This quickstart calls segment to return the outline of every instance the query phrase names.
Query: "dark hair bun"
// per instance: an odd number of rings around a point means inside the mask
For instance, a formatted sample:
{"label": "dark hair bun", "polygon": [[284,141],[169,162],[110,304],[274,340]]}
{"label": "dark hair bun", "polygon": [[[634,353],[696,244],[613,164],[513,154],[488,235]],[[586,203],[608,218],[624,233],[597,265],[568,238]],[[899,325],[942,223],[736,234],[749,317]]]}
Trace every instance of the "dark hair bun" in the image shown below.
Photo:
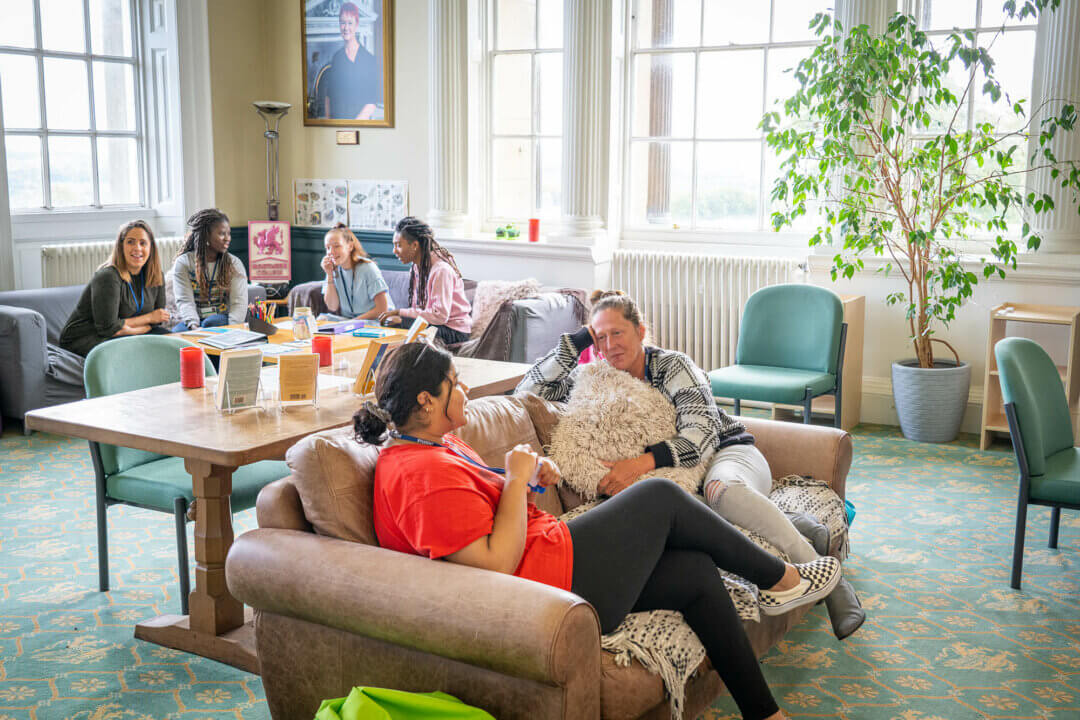
{"label": "dark hair bun", "polygon": [[594,304],[603,299],[608,297],[623,296],[626,294],[620,290],[594,290],[591,294],[589,299],[591,304]]}
{"label": "dark hair bun", "polygon": [[332,228],[333,230],[337,230],[348,229],[348,226],[343,222],[339,222],[335,224]]}
{"label": "dark hair bun", "polygon": [[376,445],[382,444],[386,440],[388,427],[386,423],[365,405],[356,412],[353,417],[353,425],[356,438],[364,443]]}

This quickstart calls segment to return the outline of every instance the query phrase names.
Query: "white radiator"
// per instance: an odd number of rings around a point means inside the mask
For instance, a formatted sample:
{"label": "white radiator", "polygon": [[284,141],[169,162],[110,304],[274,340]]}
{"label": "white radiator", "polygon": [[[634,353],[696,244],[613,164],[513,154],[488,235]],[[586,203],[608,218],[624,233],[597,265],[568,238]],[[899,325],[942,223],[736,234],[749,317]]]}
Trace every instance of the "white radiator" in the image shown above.
{"label": "white radiator", "polygon": [[798,258],[739,257],[618,250],[614,254],[612,265],[612,287],[623,290],[638,302],[655,345],[687,353],[705,372],[734,363],[742,312],[747,298],[758,289],[770,285],[801,281]]}
{"label": "white radiator", "polygon": [[[116,241],[79,243],[43,246],[41,252],[42,287],[57,287],[84,284],[88,282],[96,269],[109,258]],[[183,242],[183,237],[155,238],[163,272],[168,271]]]}

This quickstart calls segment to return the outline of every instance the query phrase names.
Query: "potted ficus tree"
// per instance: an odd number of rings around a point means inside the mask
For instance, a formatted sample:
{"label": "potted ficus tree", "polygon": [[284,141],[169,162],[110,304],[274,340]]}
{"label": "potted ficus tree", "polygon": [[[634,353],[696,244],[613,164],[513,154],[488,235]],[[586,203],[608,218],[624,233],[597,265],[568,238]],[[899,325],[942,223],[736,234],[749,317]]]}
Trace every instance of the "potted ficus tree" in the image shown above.
{"label": "potted ficus tree", "polygon": [[[970,368],[945,340],[935,336],[936,326],[948,326],[982,277],[1006,277],[1006,270],[1017,268],[1018,244],[1035,251],[1042,242],[1031,221],[1034,216],[1056,210],[1049,194],[1025,191],[1025,176],[1039,170],[1065,188],[1080,189],[1078,164],[1059,160],[1050,149],[1054,134],[1073,131],[1078,116],[1072,103],[1057,97],[1029,110],[1023,100],[1007,98],[995,76],[991,42],[977,47],[973,32],[956,32],[930,40],[910,14],[893,14],[883,34],[872,34],[865,25],[846,29],[828,15],[817,15],[811,24],[821,43],[793,70],[801,88],[761,122],[768,143],[782,158],[780,175],[773,188],[773,227],[779,230],[811,211],[817,213],[811,246],[826,243],[837,247],[831,270],[833,280],[863,271],[865,255],[882,256],[881,273],[902,275],[904,289],[888,294],[886,303],[904,308],[915,358],[893,363],[893,391],[903,433],[912,440],[951,441],[958,432],[968,394]],[[977,121],[969,128],[961,116],[977,92],[997,103],[1004,98],[1012,124]],[[1004,3],[1004,14],[1021,19],[1052,11],[1059,0],[1029,0],[1018,10],[1014,1]],[[935,344],[952,350],[953,360],[935,358]],[[949,76],[962,66],[966,82],[950,84]],[[1071,205],[1057,212],[1077,212]]]}

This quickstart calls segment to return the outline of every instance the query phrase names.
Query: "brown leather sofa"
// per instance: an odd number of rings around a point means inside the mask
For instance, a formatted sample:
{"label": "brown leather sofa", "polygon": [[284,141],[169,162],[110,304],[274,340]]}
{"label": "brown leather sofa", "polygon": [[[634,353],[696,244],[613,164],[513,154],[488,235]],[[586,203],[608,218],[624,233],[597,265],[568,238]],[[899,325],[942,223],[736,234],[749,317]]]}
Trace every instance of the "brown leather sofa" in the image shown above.
{"label": "brown leather sofa", "polygon": [[[312,717],[322,699],[345,696],[353,685],[381,686],[414,691],[442,690],[504,719],[670,718],[662,680],[637,663],[621,668],[600,646],[599,625],[593,608],[575,594],[515,577],[381,549],[375,544],[371,523],[371,477],[378,452],[353,441],[348,427],[309,436],[287,454],[292,476],[267,486],[257,499],[258,529],[238,537],[227,558],[227,582],[232,593],[255,610],[255,629],[263,683],[272,717],[281,720]],[[851,436],[837,429],[743,418],[777,477],[795,473],[828,481],[841,498],[852,457]],[[485,398],[468,403],[470,423],[459,433],[490,464],[501,464],[504,451],[522,441],[541,449],[556,419],[552,406],[533,395]],[[705,661],[686,689],[685,718],[698,717],[722,691],[722,682]],[[760,656],[808,612],[806,608],[745,626]],[[557,514],[579,502],[566,492],[547,492],[540,505]]]}

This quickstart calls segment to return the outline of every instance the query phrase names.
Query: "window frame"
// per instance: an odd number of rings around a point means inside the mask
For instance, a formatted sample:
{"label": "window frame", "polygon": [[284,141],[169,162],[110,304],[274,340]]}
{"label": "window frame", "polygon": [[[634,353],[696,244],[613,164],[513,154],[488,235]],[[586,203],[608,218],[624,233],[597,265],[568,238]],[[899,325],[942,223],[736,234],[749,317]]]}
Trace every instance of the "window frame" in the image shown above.
{"label": "window frame", "polygon": [[[767,111],[769,100],[769,56],[771,51],[795,48],[811,48],[818,43],[815,39],[774,42],[776,4],[769,0],[768,40],[764,42],[720,45],[693,45],[647,48],[635,48],[639,25],[636,8],[640,0],[626,0],[626,31],[624,77],[625,99],[622,151],[623,158],[622,181],[624,189],[619,214],[623,237],[643,241],[647,239],[669,242],[683,242],[696,245],[703,243],[742,245],[768,238],[766,245],[782,248],[804,247],[813,230],[785,230],[777,233],[769,229],[770,188],[766,185],[767,149],[763,135],[715,138],[698,138],[698,111],[700,59],[702,53],[753,51],[762,51],[762,115]],[[751,141],[758,142],[758,170],[759,174],[757,227],[747,228],[703,226],[697,222],[698,192],[698,146]],[[650,142],[687,143],[691,148],[690,223],[676,227],[635,223],[632,217],[631,194],[633,171],[632,155],[635,143],[647,146]],[[634,136],[633,129],[635,108],[634,97],[636,62],[638,55],[693,54],[694,75],[691,135],[687,137],[665,136]],[[698,24],[703,40],[705,4],[707,0],[700,3]]]}
{"label": "window frame", "polygon": [[[561,216],[562,180],[562,145],[565,129],[561,125],[559,134],[541,133],[539,112],[540,96],[537,56],[558,54],[565,60],[564,41],[557,47],[539,47],[541,2],[534,3],[534,47],[530,49],[499,50],[497,38],[499,0],[483,0],[479,21],[483,28],[480,71],[483,90],[480,102],[482,123],[479,135],[484,148],[482,166],[478,168],[483,178],[482,207],[480,215],[480,231],[493,232],[496,226],[509,222],[523,223],[530,217],[539,217],[549,222],[556,221]],[[497,133],[494,129],[495,94],[494,89],[494,68],[496,56],[530,56],[530,96],[531,100],[530,133]],[[530,194],[528,216],[520,218],[496,211],[494,197],[494,150],[495,140],[528,141],[531,150],[529,160]],[[557,209],[540,211],[539,202],[542,191],[542,178],[540,174],[540,140],[560,140],[560,176],[558,182],[561,203]],[[560,93],[564,98],[565,80],[560,78]],[[565,14],[562,27],[565,28]]]}
{"label": "window frame", "polygon": [[[41,0],[33,0],[35,48],[2,46],[0,53],[33,57],[37,68],[39,126],[36,130],[23,128],[11,130],[4,125],[0,129],[4,142],[9,137],[38,137],[40,142],[42,203],[40,207],[11,209],[12,222],[17,225],[60,214],[97,216],[101,213],[147,208],[148,185],[146,132],[143,87],[142,38],[138,0],[130,0],[128,6],[130,16],[131,46],[132,54],[128,56],[93,53],[90,14],[90,0],[81,0],[83,15],[84,52],[47,50],[42,47]],[[89,128],[85,130],[52,130],[48,126],[45,90],[44,63],[47,58],[79,60],[84,63],[87,73]],[[51,171],[49,164],[49,141],[51,137],[89,138],[90,144],[92,201],[90,205],[56,207],[52,202]],[[128,131],[98,129],[95,109],[94,62],[105,62],[129,65],[132,69],[133,99],[135,119],[134,128]],[[102,204],[98,139],[112,137],[135,139],[139,199],[133,203]]]}

